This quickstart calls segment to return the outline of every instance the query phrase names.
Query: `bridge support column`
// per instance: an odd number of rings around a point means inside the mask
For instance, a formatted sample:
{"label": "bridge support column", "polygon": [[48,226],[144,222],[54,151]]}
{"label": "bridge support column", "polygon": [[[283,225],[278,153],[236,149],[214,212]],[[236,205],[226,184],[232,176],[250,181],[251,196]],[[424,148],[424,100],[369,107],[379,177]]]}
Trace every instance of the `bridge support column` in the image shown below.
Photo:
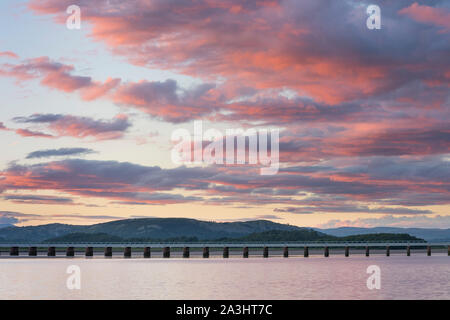
{"label": "bridge support column", "polygon": [[124,257],[127,258],[131,258],[132,254],[132,250],[131,247],[125,247],[124,252]]}
{"label": "bridge support column", "polygon": [[68,247],[66,250],[66,256],[69,257],[74,257],[75,254],[74,247]]}
{"label": "bridge support column", "polygon": [[49,247],[48,249],[47,256],[52,257],[56,256],[56,251],[55,247]]}
{"label": "bridge support column", "polygon": [[203,258],[209,258],[209,247],[204,247],[203,250]]}
{"label": "bridge support column", "polygon": [[390,248],[388,245],[386,248],[386,256],[389,257],[390,255]]}
{"label": "bridge support column", "polygon": [[85,252],[85,256],[88,257],[92,257],[93,255],[93,247],[86,247]]}
{"label": "bridge support column", "polygon": [[349,257],[349,248],[347,245],[345,248],[345,257]]}
{"label": "bridge support column", "polygon": [[329,249],[327,245],[324,249],[324,257],[329,257]]}
{"label": "bridge support column", "polygon": [[427,256],[431,256],[431,246],[427,246]]}
{"label": "bridge support column", "polygon": [[269,249],[266,245],[263,250],[263,256],[264,258],[268,258],[269,256]]}
{"label": "bridge support column", "polygon": [[448,256],[450,256],[450,244],[448,247]]}
{"label": "bridge support column", "polygon": [[304,247],[304,257],[309,257],[309,248],[308,247]]}
{"label": "bridge support column", "polygon": [[189,258],[190,256],[190,248],[188,247],[184,247],[183,250],[183,258]]}
{"label": "bridge support column", "polygon": [[366,246],[365,249],[365,253],[366,257],[369,257],[370,253],[370,251],[369,246]]}
{"label": "bridge support column", "polygon": [[106,247],[104,251],[104,256],[107,257],[112,257],[112,247]]}
{"label": "bridge support column", "polygon": [[144,250],[144,258],[150,258],[151,256],[151,248],[149,247],[145,247]]}
{"label": "bridge support column", "polygon": [[284,247],[283,253],[283,257],[286,258],[290,257],[289,256],[289,249],[286,245],[286,247]]}
{"label": "bridge support column", "polygon": [[249,256],[249,249],[248,247],[244,247],[243,250],[243,258],[248,258]]}
{"label": "bridge support column", "polygon": [[163,258],[170,258],[170,247],[164,247],[163,250]]}
{"label": "bridge support column", "polygon": [[411,254],[411,247],[409,246],[407,246],[407,256],[410,256]]}
{"label": "bridge support column", "polygon": [[223,250],[223,258],[229,258],[229,247],[224,247]]}
{"label": "bridge support column", "polygon": [[37,247],[29,247],[28,255],[31,256],[37,256]]}
{"label": "bridge support column", "polygon": [[10,256],[19,256],[19,247],[11,247],[10,250]]}

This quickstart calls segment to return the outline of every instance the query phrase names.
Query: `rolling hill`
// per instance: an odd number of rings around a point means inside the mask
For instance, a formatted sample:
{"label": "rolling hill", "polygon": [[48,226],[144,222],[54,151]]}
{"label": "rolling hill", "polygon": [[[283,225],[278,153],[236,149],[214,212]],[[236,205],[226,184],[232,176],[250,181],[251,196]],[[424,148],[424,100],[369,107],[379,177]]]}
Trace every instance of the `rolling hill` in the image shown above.
{"label": "rolling hill", "polygon": [[302,228],[289,225],[280,224],[264,220],[260,220],[244,222],[224,222],[224,223],[201,221],[192,219],[178,218],[145,218],[141,219],[131,219],[121,220],[87,226],[59,224],[51,224],[38,226],[18,227],[8,227],[0,229],[0,241],[3,242],[13,241],[18,242],[27,242],[32,241],[37,242],[59,237],[74,233],[97,234],[106,234],[124,239],[167,239],[181,237],[196,237],[199,239],[206,240],[222,238],[237,238],[254,233],[262,232],[270,230],[282,230],[286,231],[299,230]]}

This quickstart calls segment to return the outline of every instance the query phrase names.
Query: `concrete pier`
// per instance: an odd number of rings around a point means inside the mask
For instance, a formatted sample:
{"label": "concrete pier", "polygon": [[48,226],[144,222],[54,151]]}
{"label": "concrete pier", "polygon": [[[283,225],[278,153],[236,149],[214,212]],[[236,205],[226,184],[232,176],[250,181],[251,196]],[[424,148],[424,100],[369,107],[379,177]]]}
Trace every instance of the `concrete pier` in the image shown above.
{"label": "concrete pier", "polygon": [[264,258],[268,258],[269,256],[269,249],[266,245],[263,249],[263,256]]}
{"label": "concrete pier", "polygon": [[112,247],[106,247],[104,251],[104,256],[107,257],[112,257]]}
{"label": "concrete pier", "polygon": [[124,252],[124,257],[127,258],[131,258],[132,254],[132,250],[131,247],[125,247]]}
{"label": "concrete pier", "polygon": [[388,245],[386,248],[386,256],[389,257],[390,255],[390,248]]}
{"label": "concrete pier", "polygon": [[10,250],[10,256],[19,256],[19,247],[11,247]]}
{"label": "concrete pier", "polygon": [[203,258],[209,258],[209,247],[204,247],[203,250]]}
{"label": "concrete pier", "polygon": [[55,247],[49,247],[48,249],[47,256],[52,257],[56,256],[56,251]]}
{"label": "concrete pier", "polygon": [[370,251],[369,246],[366,246],[365,249],[365,253],[366,257],[369,257],[370,253]]}
{"label": "concrete pier", "polygon": [[249,256],[249,249],[248,247],[244,247],[243,250],[243,258],[248,258]]}
{"label": "concrete pier", "polygon": [[427,246],[427,256],[431,256],[431,246]]}
{"label": "concrete pier", "polygon": [[409,246],[407,246],[407,256],[410,256],[411,254],[411,247]]}
{"label": "concrete pier", "polygon": [[170,247],[164,247],[163,250],[163,258],[170,258]]}
{"label": "concrete pier", "polygon": [[74,247],[68,247],[66,250],[66,256],[69,257],[74,257],[75,255]]}
{"label": "concrete pier", "polygon": [[93,251],[93,247],[86,247],[85,252],[85,256],[88,257],[93,257],[94,253]]}
{"label": "concrete pier", "polygon": [[188,247],[184,247],[183,250],[183,258],[189,258],[190,256],[190,248]]}
{"label": "concrete pier", "polygon": [[330,248],[326,247],[324,249],[324,257],[329,257],[329,249]]}
{"label": "concrete pier", "polygon": [[349,257],[349,248],[347,245],[345,248],[345,257]]}
{"label": "concrete pier", "polygon": [[28,255],[31,256],[37,256],[37,247],[29,247]]}
{"label": "concrete pier", "polygon": [[150,258],[151,256],[151,248],[149,247],[145,247],[144,250],[144,258]]}
{"label": "concrete pier", "polygon": [[304,247],[304,257],[309,257],[309,248],[308,247]]}
{"label": "concrete pier", "polygon": [[284,247],[283,252],[283,256],[284,258],[288,258],[289,256],[289,249],[286,245],[286,247]]}
{"label": "concrete pier", "polygon": [[229,258],[229,247],[224,247],[223,250],[223,258]]}

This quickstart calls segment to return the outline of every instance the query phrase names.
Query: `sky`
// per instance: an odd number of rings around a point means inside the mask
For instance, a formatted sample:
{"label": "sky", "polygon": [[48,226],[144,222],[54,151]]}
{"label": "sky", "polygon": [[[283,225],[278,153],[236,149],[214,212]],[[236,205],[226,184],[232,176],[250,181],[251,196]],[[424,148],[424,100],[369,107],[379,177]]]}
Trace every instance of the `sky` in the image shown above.
{"label": "sky", "polygon": [[[329,228],[346,226],[369,227],[381,226],[450,228],[450,4],[447,0],[397,1],[253,0],[133,0],[124,2],[117,0],[5,0],[0,2],[0,145],[0,223],[21,226],[53,223],[90,224],[128,218],[157,217],[183,217],[214,221],[235,221],[263,219],[300,226]],[[191,132],[200,120],[205,128],[225,132],[229,129],[279,130],[279,171],[272,175],[260,175],[262,164],[176,163],[171,156],[175,143],[171,136],[181,128]],[[371,3],[380,7],[380,28],[368,28],[366,9]],[[73,4],[80,8],[80,28],[68,28],[66,21],[72,15],[65,10]]]}

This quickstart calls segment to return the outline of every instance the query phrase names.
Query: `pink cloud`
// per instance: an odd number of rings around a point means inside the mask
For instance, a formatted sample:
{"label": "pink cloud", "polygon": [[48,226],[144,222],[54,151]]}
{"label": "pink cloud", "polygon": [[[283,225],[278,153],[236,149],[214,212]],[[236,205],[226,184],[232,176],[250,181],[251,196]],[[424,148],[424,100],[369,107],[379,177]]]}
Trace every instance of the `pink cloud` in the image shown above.
{"label": "pink cloud", "polygon": [[442,28],[441,32],[450,32],[450,11],[445,8],[436,8],[425,5],[420,5],[416,2],[405,8],[404,8],[399,11],[399,14],[406,15],[418,22],[431,25],[434,25]]}
{"label": "pink cloud", "polygon": [[43,137],[52,138],[68,136],[76,138],[82,138],[93,137],[97,140],[108,140],[121,138],[131,125],[126,115],[120,114],[111,120],[96,120],[91,118],[68,115],[52,114],[35,114],[28,117],[16,117],[13,120],[19,123],[25,123],[43,126],[48,130],[54,132],[54,136],[39,132],[31,131],[27,129],[16,129],[15,132],[20,135],[26,137]]}
{"label": "pink cloud", "polygon": [[4,64],[0,66],[0,75],[15,78],[19,81],[28,81],[34,79],[40,79],[41,84],[47,87],[65,92],[73,92],[81,90],[82,96],[86,100],[91,100],[96,99],[106,94],[119,84],[120,80],[108,78],[104,83],[97,81],[92,81],[91,77],[87,76],[73,75],[74,67],[72,66],[54,61],[47,57],[39,57],[37,58],[29,59],[17,64]]}
{"label": "pink cloud", "polygon": [[10,51],[2,51],[4,52],[0,52],[0,57],[3,56],[3,57],[7,57],[16,59],[20,57],[15,53]]}

